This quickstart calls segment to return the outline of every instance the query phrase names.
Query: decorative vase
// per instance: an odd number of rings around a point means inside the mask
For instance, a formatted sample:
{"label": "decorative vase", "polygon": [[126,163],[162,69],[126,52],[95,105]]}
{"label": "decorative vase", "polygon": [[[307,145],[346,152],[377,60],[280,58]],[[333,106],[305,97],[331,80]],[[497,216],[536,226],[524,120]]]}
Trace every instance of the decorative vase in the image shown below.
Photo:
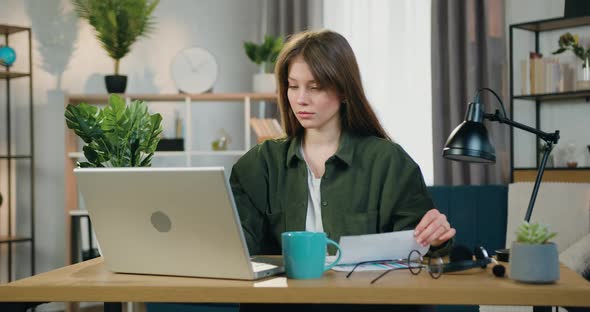
{"label": "decorative vase", "polygon": [[576,82],[576,90],[585,90],[590,89],[590,59],[586,58],[583,62],[581,75],[579,75],[579,79]]}
{"label": "decorative vase", "polygon": [[16,54],[14,50],[10,47],[5,45],[1,45],[0,48],[0,65],[8,67],[12,65],[16,59]]}
{"label": "decorative vase", "polygon": [[270,73],[259,73],[254,75],[253,80],[253,88],[254,92],[259,93],[276,93],[276,82],[274,74]]}
{"label": "decorative vase", "polygon": [[127,80],[127,76],[121,75],[107,75],[105,76],[105,80],[106,88],[108,93],[124,93],[126,88]]}
{"label": "decorative vase", "polygon": [[510,257],[510,278],[518,282],[531,283],[552,283],[560,279],[558,252],[555,243],[535,244],[530,244],[513,242],[511,246]]}

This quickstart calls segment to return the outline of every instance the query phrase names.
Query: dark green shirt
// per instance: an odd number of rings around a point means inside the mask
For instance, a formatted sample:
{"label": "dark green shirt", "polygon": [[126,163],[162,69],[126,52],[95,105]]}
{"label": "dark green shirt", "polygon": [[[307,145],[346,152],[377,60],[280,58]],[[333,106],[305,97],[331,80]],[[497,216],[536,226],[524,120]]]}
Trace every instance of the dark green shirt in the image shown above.
{"label": "dark green shirt", "polygon": [[[388,140],[372,137],[362,137],[344,132],[341,136],[339,147],[335,155],[326,161],[324,174],[321,181],[321,202],[323,229],[329,237],[337,242],[341,236],[379,233],[413,229],[425,213],[434,206],[426,187],[419,167],[399,145]],[[256,146],[239,159],[232,169],[230,181],[250,254],[281,254],[281,233],[288,231],[304,231],[308,201],[307,167],[300,151],[301,137],[266,141]]]}

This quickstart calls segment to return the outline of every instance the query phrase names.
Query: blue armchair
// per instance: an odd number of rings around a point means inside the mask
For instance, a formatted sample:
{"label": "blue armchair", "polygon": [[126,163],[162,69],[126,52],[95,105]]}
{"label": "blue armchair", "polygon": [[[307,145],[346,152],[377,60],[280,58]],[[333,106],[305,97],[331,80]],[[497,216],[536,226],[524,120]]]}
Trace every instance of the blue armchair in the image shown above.
{"label": "blue armchair", "polygon": [[504,185],[485,185],[481,186],[433,186],[428,188],[438,209],[447,216],[450,223],[457,230],[456,239],[456,244],[464,245],[472,249],[478,245],[482,245],[491,253],[497,249],[504,248],[506,236],[507,217],[508,187]]}
{"label": "blue armchair", "polygon": [[[494,185],[470,186],[431,186],[429,190],[437,208],[446,215],[450,223],[456,230],[456,245],[463,245],[471,249],[477,246],[483,246],[493,256],[494,250],[504,248],[505,244],[507,223],[508,187],[504,185]],[[479,311],[479,306],[438,306],[437,311],[441,312],[448,311]]]}

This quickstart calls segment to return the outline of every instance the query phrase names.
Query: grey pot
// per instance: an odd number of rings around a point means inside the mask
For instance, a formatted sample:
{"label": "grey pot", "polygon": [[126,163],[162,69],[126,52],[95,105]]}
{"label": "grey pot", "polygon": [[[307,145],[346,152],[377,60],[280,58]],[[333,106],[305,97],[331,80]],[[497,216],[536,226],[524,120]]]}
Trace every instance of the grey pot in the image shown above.
{"label": "grey pot", "polygon": [[510,278],[519,282],[532,283],[552,283],[558,280],[560,276],[559,267],[559,262],[557,248],[554,243],[540,244],[529,244],[513,242],[511,247],[510,256]]}

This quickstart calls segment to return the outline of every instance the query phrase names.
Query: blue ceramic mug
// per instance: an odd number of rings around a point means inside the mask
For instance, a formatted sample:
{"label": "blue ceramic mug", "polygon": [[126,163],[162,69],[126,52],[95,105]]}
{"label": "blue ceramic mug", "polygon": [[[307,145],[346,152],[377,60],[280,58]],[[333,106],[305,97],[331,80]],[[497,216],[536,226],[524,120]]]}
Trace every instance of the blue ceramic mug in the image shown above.
{"label": "blue ceramic mug", "polygon": [[[282,251],[287,278],[298,279],[311,279],[320,278],[324,272],[337,265],[341,257],[341,250],[339,245],[332,240],[327,238],[326,234],[322,232],[286,232],[282,233]],[[338,257],[334,262],[328,265],[325,264],[328,243],[334,245],[338,250]]]}

